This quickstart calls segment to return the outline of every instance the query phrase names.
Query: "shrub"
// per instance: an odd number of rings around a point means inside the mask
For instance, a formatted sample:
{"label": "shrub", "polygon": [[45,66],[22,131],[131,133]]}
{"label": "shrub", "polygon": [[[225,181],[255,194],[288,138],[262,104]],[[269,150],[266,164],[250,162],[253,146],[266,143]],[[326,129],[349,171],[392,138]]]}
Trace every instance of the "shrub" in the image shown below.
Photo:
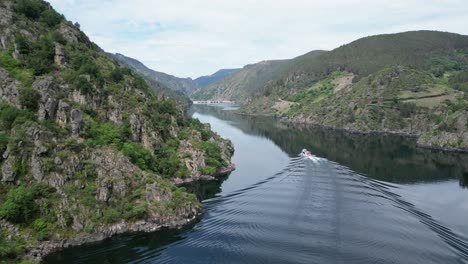
{"label": "shrub", "polygon": [[31,226],[32,228],[35,232],[35,234],[38,240],[44,240],[48,238],[49,234],[49,228],[47,223],[44,219],[38,218],[33,222]]}
{"label": "shrub", "polygon": [[121,142],[122,144],[119,130],[113,125],[110,123],[106,123],[100,124],[94,121],[89,122],[89,126],[85,132],[85,135],[89,138],[88,142],[92,145],[104,145],[115,144],[120,146]]}
{"label": "shrub", "polygon": [[[24,252],[24,241],[23,241],[19,238],[14,237],[11,239],[6,239],[7,235],[5,231],[1,230],[0,231],[0,259],[4,260],[8,258],[13,259],[23,254]],[[10,262],[5,262],[8,263]]]}
{"label": "shrub", "polygon": [[20,95],[19,97],[21,105],[25,108],[33,112],[34,112],[38,111],[39,107],[39,101],[41,97],[40,93],[37,91],[31,88],[24,88],[20,90]]}
{"label": "shrub", "polygon": [[94,91],[95,90],[93,85],[85,78],[81,76],[77,77],[73,83],[73,85],[74,89],[78,90],[84,94],[92,94]]}
{"label": "shrub", "polygon": [[124,143],[122,149],[123,154],[129,158],[131,162],[138,166],[140,168],[144,170],[155,170],[154,166],[154,162],[153,155],[140,144],[136,143]]}
{"label": "shrub", "polygon": [[114,69],[111,73],[110,76],[111,80],[115,82],[119,82],[123,80],[124,78],[124,76],[121,71],[117,68],[118,69]]}
{"label": "shrub", "polygon": [[120,220],[121,218],[121,214],[115,209],[111,207],[109,207],[103,211],[103,221],[108,224],[114,223]]}
{"label": "shrub", "polygon": [[0,217],[15,223],[23,223],[31,221],[36,213],[36,209],[34,201],[34,193],[33,191],[22,186],[16,188],[9,191],[6,198],[4,202],[0,208]]}
{"label": "shrub", "polygon": [[148,213],[147,212],[147,204],[145,203],[135,206],[132,206],[125,214],[125,218],[128,220],[138,220],[146,218]]}
{"label": "shrub", "polygon": [[45,9],[41,14],[41,21],[50,27],[53,27],[59,24],[64,18],[64,17],[52,9]]}
{"label": "shrub", "polygon": [[4,153],[6,150],[9,140],[9,135],[4,132],[0,132],[0,155]]}
{"label": "shrub", "polygon": [[48,73],[54,68],[54,63],[55,47],[51,39],[47,37],[43,37],[34,44],[29,55],[26,60],[26,67],[33,69],[35,75],[40,75]]}
{"label": "shrub", "polygon": [[51,35],[51,39],[55,42],[59,43],[63,45],[66,45],[67,41],[64,37],[63,35],[56,31],[54,31]]}
{"label": "shrub", "polygon": [[32,121],[36,120],[35,119],[35,115],[30,112],[25,110],[21,110],[15,107],[8,105],[4,104],[0,104],[0,130],[11,130],[14,125],[18,125],[23,123],[29,120]]}
{"label": "shrub", "polygon": [[17,0],[15,8],[18,13],[22,14],[31,19],[35,19],[39,18],[41,14],[46,8],[46,7],[43,3],[43,2],[35,0]]}

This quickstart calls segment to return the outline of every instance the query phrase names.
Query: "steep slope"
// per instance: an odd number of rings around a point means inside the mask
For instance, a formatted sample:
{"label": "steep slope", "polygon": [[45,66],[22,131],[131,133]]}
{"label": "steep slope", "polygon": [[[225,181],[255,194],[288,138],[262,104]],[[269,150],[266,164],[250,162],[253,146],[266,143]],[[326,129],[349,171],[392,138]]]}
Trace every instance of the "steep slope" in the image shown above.
{"label": "steep slope", "polygon": [[112,54],[108,53],[108,55],[125,65],[133,69],[138,73],[150,80],[159,82],[170,89],[177,92],[181,92],[186,95],[190,95],[199,88],[198,84],[190,78],[181,78],[177,77],[161,72],[156,71],[149,68],[139,61],[135,59],[128,57],[118,53],[116,54]]}
{"label": "steep slope", "polygon": [[194,93],[191,97],[197,100],[215,99],[216,100],[229,100],[242,101],[251,99],[253,95],[263,91],[267,85],[271,84],[276,80],[278,76],[284,75],[287,71],[296,61],[300,63],[304,58],[311,59],[323,53],[325,51],[312,51],[312,52],[297,58],[290,60],[280,60],[264,61],[254,64],[248,65],[236,72],[227,76],[219,81],[201,89]]}
{"label": "steep slope", "polygon": [[240,70],[241,69],[223,69],[219,70],[213,74],[208,76],[202,76],[195,79],[194,82],[200,87],[205,87],[210,85],[222,79],[231,74]]}
{"label": "steep slope", "polygon": [[468,111],[467,89],[468,55],[468,36],[442,32],[419,31],[377,36],[361,39],[302,63],[291,64],[289,69],[258,93],[254,94],[242,110],[247,113],[275,114],[289,121],[311,123],[331,127],[363,132],[375,131],[410,134],[419,137],[419,143],[425,146],[455,150],[468,150],[468,131],[467,127]]}
{"label": "steep slope", "polygon": [[126,231],[153,231],[165,226],[172,227],[186,223],[200,213],[200,205],[195,196],[173,184],[196,180],[227,171],[232,150],[231,144],[214,133],[206,126],[188,117],[180,103],[155,93],[139,75],[106,56],[79,28],[54,11],[48,3],[40,0],[2,0],[0,4],[0,238],[0,260],[8,263],[19,261],[24,258],[38,260],[50,252],[60,248],[103,239]]}

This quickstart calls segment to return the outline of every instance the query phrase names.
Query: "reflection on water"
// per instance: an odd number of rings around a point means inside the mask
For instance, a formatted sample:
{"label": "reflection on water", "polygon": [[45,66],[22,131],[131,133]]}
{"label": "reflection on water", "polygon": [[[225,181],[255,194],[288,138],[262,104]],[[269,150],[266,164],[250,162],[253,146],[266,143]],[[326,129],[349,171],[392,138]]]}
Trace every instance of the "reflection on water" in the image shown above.
{"label": "reflection on water", "polygon": [[439,181],[451,179],[458,179],[461,186],[468,187],[468,154],[447,153],[418,148],[414,141],[397,135],[379,135],[373,134],[367,135],[353,134],[342,131],[318,128],[309,126],[281,123],[271,118],[265,117],[242,116],[230,111],[226,111],[221,107],[213,107],[196,105],[192,110],[214,116],[220,119],[228,121],[230,125],[240,129],[245,133],[269,138],[284,151],[293,157],[303,148],[310,148],[315,155],[335,161],[369,177],[380,180],[397,183],[409,183]]}
{"label": "reflection on water", "polygon": [[[236,149],[234,160],[238,169],[229,176],[210,183],[197,183],[185,186],[203,201],[204,213],[199,222],[182,230],[168,230],[152,233],[120,236],[100,243],[66,250],[48,258],[45,263],[297,263],[468,263],[468,227],[466,223],[468,212],[468,190],[459,187],[467,184],[467,155],[442,153],[416,148],[413,141],[396,136],[366,135],[354,135],[338,131],[281,124],[269,118],[240,116],[220,108],[196,106],[194,116],[205,122],[210,122],[214,130],[233,141]],[[311,149],[318,157],[311,159],[297,158],[297,153],[304,147]]]}

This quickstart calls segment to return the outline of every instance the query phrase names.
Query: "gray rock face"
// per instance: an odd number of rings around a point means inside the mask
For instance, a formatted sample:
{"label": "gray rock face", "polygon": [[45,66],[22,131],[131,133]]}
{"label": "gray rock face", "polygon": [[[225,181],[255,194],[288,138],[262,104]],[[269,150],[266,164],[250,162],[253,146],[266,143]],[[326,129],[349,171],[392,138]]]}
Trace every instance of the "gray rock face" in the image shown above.
{"label": "gray rock face", "polygon": [[0,101],[1,101],[5,103],[11,104],[19,108],[21,107],[19,97],[19,92],[18,87],[19,89],[20,83],[19,82],[11,78],[7,71],[4,69],[0,67]]}
{"label": "gray rock face", "polygon": [[65,23],[61,23],[59,28],[58,31],[68,42],[74,43],[78,42],[81,38],[81,33],[75,28]]}
{"label": "gray rock face", "polygon": [[130,122],[132,133],[131,139],[135,142],[139,142],[141,138],[142,130],[142,125],[139,119],[135,115],[131,115],[130,118]]}
{"label": "gray rock face", "polygon": [[73,109],[71,112],[71,121],[70,119],[71,127],[71,131],[73,136],[78,137],[80,133],[82,126],[83,120],[81,111],[77,109]]}
{"label": "gray rock face", "polygon": [[185,164],[190,173],[190,177],[192,178],[196,177],[200,177],[202,174],[200,170],[201,168],[206,166],[205,161],[204,152],[200,151],[193,147],[193,145],[189,142],[185,140],[181,140],[180,143],[179,149],[179,153],[183,153],[185,157],[186,156],[185,160]]}
{"label": "gray rock face", "polygon": [[123,197],[127,195],[133,184],[130,177],[135,177],[139,170],[134,165],[130,163],[126,157],[109,149],[98,149],[91,155],[91,159],[96,166],[97,182],[97,199],[105,201],[108,201],[112,196]]}
{"label": "gray rock face", "polygon": [[64,126],[68,123],[68,116],[69,108],[70,108],[69,104],[61,100],[60,100],[58,104],[58,107],[56,115],[56,121],[59,125]]}
{"label": "gray rock face", "polygon": [[114,100],[113,97],[114,96],[109,95],[108,98],[108,102],[111,107],[112,108],[107,111],[107,119],[111,121],[116,124],[121,124],[122,122],[122,112],[121,105]]}
{"label": "gray rock face", "polygon": [[1,7],[0,5],[0,25],[3,26],[8,26],[12,24],[13,22],[13,13],[12,8],[13,10],[11,3],[3,3]]}
{"label": "gray rock face", "polygon": [[66,62],[65,54],[61,45],[57,43],[55,45],[55,51],[54,62],[56,65],[63,66],[67,63]]}
{"label": "gray rock face", "polygon": [[50,119],[55,119],[57,108],[58,103],[56,99],[55,100],[56,92],[57,88],[53,79],[53,77],[40,77],[36,79],[32,86],[32,88],[39,92],[41,97],[39,101],[39,107],[38,114],[39,120]]}
{"label": "gray rock face", "polygon": [[42,181],[44,177],[44,174],[42,168],[42,164],[40,159],[37,155],[33,155],[31,158],[31,162],[30,164],[31,168],[31,172],[35,180],[38,182]]}
{"label": "gray rock face", "polygon": [[5,162],[4,163],[1,169],[2,177],[2,182],[14,182],[15,180],[15,174],[13,169],[16,158],[13,156],[9,156]]}

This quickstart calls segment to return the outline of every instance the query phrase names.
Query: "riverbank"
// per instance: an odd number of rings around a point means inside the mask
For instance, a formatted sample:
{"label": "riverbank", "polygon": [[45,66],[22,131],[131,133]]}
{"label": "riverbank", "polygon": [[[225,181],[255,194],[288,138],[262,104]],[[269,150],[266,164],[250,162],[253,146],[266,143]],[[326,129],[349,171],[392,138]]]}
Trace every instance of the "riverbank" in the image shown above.
{"label": "riverbank", "polygon": [[364,135],[369,134],[380,134],[384,135],[386,134],[397,135],[416,140],[416,146],[421,148],[438,151],[457,153],[468,153],[468,149],[462,148],[454,148],[434,145],[424,144],[420,142],[420,137],[421,139],[422,134],[418,133],[410,133],[405,131],[389,130],[390,129],[384,130],[370,130],[366,131],[349,128],[344,128],[329,126],[324,125],[313,122],[301,121],[294,120],[274,117],[276,119],[281,122],[286,123],[300,125],[304,125],[326,129],[336,130],[339,131],[343,131],[352,134],[360,134]]}
{"label": "riverbank", "polygon": [[[129,233],[142,232],[153,232],[165,229],[179,229],[193,223],[199,218],[203,211],[203,207],[188,207],[180,210],[173,216],[165,219],[155,218],[133,222],[122,221],[110,225],[99,227],[95,232],[88,234],[79,234],[68,238],[44,241],[40,241],[36,244],[27,246],[27,250],[26,259],[40,262],[49,255],[68,248],[73,247],[80,246],[105,240],[115,236]],[[214,175],[203,175],[199,177],[193,177],[184,179],[176,178],[171,182],[177,186],[189,183],[198,182],[207,182],[217,180],[218,177],[228,174],[235,170],[235,165],[232,163],[227,166],[219,168]],[[15,226],[5,221],[1,221],[0,226],[2,230],[7,230],[9,234],[17,236],[22,236],[25,241],[29,240],[30,236],[22,234]]]}
{"label": "riverbank", "polygon": [[[347,132],[353,134],[380,134],[384,135],[386,134],[397,135],[416,140],[416,146],[420,148],[429,149],[429,150],[446,152],[455,153],[468,153],[468,148],[462,148],[442,146],[433,144],[426,144],[431,140],[427,140],[423,143],[421,139],[424,133],[410,133],[406,131],[390,130],[391,129],[379,130],[361,130],[350,128],[346,128],[331,126],[324,125],[317,122],[309,121],[303,118],[302,120],[285,118],[270,114],[254,114],[241,111],[237,110],[236,113],[242,116],[265,117],[273,118],[279,122],[291,124],[302,125],[321,128]],[[468,132],[463,132],[466,139],[465,141],[468,141]]]}

